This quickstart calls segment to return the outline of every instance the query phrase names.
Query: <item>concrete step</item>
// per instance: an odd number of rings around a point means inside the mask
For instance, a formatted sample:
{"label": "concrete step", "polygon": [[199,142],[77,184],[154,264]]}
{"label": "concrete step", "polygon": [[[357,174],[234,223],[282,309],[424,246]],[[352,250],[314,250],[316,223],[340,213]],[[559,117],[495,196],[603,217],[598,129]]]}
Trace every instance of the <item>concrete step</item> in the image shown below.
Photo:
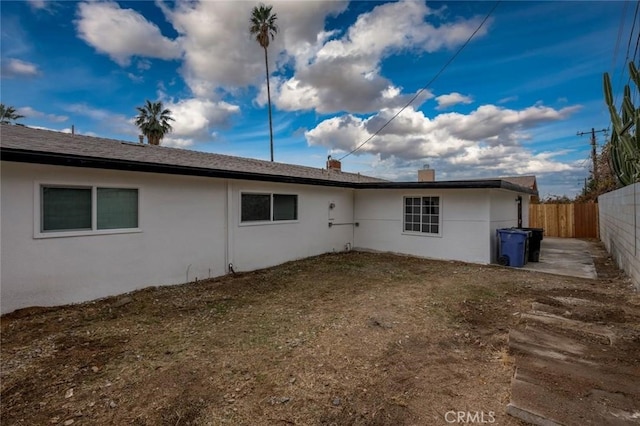
{"label": "concrete step", "polygon": [[572,392],[567,392],[547,380],[541,383],[529,371],[518,368],[512,380],[511,387],[511,401],[507,408],[507,412],[511,415],[534,425],[547,426],[563,425],[570,426],[581,426],[588,425],[601,426],[638,425],[640,421],[640,409],[638,409],[637,400],[631,396],[614,392],[608,392],[597,389],[592,389],[581,395],[576,395]]}

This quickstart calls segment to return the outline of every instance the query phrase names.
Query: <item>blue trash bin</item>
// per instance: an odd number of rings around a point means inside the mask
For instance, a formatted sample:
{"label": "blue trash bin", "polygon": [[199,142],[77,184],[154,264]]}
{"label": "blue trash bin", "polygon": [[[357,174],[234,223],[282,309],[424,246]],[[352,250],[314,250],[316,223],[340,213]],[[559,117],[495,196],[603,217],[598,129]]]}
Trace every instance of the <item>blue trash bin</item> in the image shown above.
{"label": "blue trash bin", "polygon": [[525,265],[527,258],[527,244],[530,233],[531,232],[517,229],[498,229],[497,231],[499,252],[498,253],[498,263],[502,265],[516,267],[522,267]]}

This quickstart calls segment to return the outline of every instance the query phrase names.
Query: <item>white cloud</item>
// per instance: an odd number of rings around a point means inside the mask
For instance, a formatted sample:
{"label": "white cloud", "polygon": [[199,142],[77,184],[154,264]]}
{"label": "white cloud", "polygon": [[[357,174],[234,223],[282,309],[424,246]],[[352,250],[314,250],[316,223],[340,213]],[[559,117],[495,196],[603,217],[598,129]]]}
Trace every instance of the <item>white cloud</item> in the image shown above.
{"label": "white cloud", "polygon": [[229,127],[232,117],[240,112],[240,107],[221,101],[215,102],[213,101],[193,98],[179,101],[174,103],[170,101],[164,103],[165,107],[171,110],[174,119],[171,123],[173,130],[163,141],[163,145],[167,145],[166,140],[170,146],[189,146],[195,142],[204,141],[210,141],[215,138],[213,128]]}
{"label": "white cloud", "polygon": [[[544,173],[576,169],[573,165],[556,161],[555,157],[566,154],[566,151],[534,153],[521,144],[532,137],[530,133],[534,128],[568,118],[580,107],[574,106],[558,110],[540,105],[533,106],[517,111],[484,104],[468,115],[456,113],[440,114],[433,118],[426,117],[421,111],[408,108],[360,149],[356,155],[371,154],[386,165],[391,161],[400,169],[394,173],[402,175],[403,163],[411,164],[414,174],[417,163],[437,163],[441,171],[459,176],[472,172],[474,177],[481,177],[482,173],[494,176],[509,174]],[[325,120],[313,129],[304,133],[309,145],[324,146],[333,152],[342,153],[349,152],[368,139],[396,113],[397,109],[387,109],[367,118],[360,118],[349,114]]]}
{"label": "white cloud", "polygon": [[123,9],[113,2],[86,2],[78,4],[76,24],[78,36],[88,44],[92,46],[99,52],[106,54],[119,65],[126,66],[130,64],[131,57],[138,56],[165,59],[175,59],[180,57],[181,49],[178,42],[163,36],[159,28],[132,9]]}
{"label": "white cloud", "polygon": [[[251,10],[256,4],[251,2],[218,2],[206,1],[200,2],[180,1],[173,8],[163,2],[158,2],[168,20],[180,35],[181,44],[184,50],[184,60],[181,73],[194,94],[198,97],[210,98],[216,89],[220,89],[231,92],[251,85],[259,85],[264,81],[265,75],[263,50],[249,33],[249,18]],[[325,17],[343,11],[347,5],[346,1],[327,2],[305,2],[273,1],[273,10],[278,16],[277,23],[280,30],[269,48],[269,67],[272,72],[277,69],[276,63],[280,60],[286,62],[291,55],[302,57],[311,57],[315,51],[319,35],[323,32]]]}
{"label": "white cloud", "polygon": [[49,114],[41,112],[36,110],[31,107],[27,106],[28,107],[22,107],[17,109],[17,113],[24,116],[28,118],[43,118],[51,122],[58,123],[63,122],[68,120],[68,116],[63,115]]}
{"label": "white cloud", "polygon": [[[233,117],[240,112],[239,107],[223,101],[214,101],[194,98],[174,101],[165,97],[161,92],[160,97],[165,107],[171,110],[174,119],[171,123],[173,130],[162,141],[163,146],[187,147],[199,142],[209,142],[216,138],[214,129],[228,127]],[[129,135],[136,140],[140,132],[134,123],[134,113],[129,117],[106,110],[92,107],[85,104],[70,104],[65,109],[70,113],[90,118],[113,132]]]}
{"label": "white cloud", "polygon": [[[325,19],[346,11],[347,1],[310,2],[272,1],[273,9],[278,16],[279,33],[269,47],[269,67],[273,74],[284,66],[294,71],[291,77],[273,79],[272,100],[277,108],[290,111],[313,110],[322,113],[341,111],[364,113],[403,105],[413,96],[381,74],[382,59],[399,53],[414,52],[419,53],[454,47],[465,41],[479,23],[479,18],[439,23],[443,16],[421,2],[409,1],[379,5],[369,12],[360,15],[355,23],[344,33],[325,31]],[[221,92],[236,95],[249,86],[260,87],[255,101],[259,106],[265,102],[264,51],[249,33],[248,17],[255,4],[248,2],[179,1],[172,3],[156,0],[157,4],[179,35],[175,40],[163,36],[159,28],[132,9],[124,9],[113,2],[84,2],[79,4],[76,22],[78,36],[98,51],[108,55],[122,66],[129,65],[133,57],[169,59],[183,58],[180,73],[196,98],[219,100]],[[139,61],[135,64],[139,70],[147,70],[151,63]],[[433,96],[425,91],[420,101]],[[477,35],[486,34],[486,25]]]}
{"label": "white cloud", "polygon": [[6,78],[19,77],[23,76],[26,77],[32,77],[38,75],[39,71],[37,65],[30,62],[24,61],[18,59],[12,58],[8,58],[1,61],[3,62],[1,70],[2,77]]}
{"label": "white cloud", "polygon": [[178,138],[174,137],[169,134],[162,139],[161,144],[162,146],[185,149],[190,147],[194,144],[194,140],[189,138]]}
{"label": "white cloud", "polygon": [[541,105],[536,105],[520,110],[515,110],[498,107],[494,105],[483,105],[467,115],[456,113],[450,113],[442,114],[436,117],[439,127],[444,128],[453,136],[473,141],[484,140],[492,145],[501,144],[509,145],[519,142],[526,135],[520,132],[546,122],[558,121],[568,117],[582,107],[578,106],[565,107],[559,110]]}
{"label": "white cloud", "polygon": [[472,97],[461,94],[457,92],[452,92],[452,93],[439,96],[435,98],[438,104],[437,109],[440,110],[445,109],[451,106],[459,104],[469,104],[473,102]]}
{"label": "white cloud", "polygon": [[[344,34],[325,31],[325,18],[339,14],[346,10],[347,2],[303,2],[275,1],[272,8],[278,17],[279,32],[269,46],[269,67],[272,74],[285,65],[295,72],[290,78],[272,78],[272,99],[276,107],[282,110],[315,110],[321,113],[340,111],[369,112],[382,108],[404,105],[413,94],[403,94],[402,89],[380,74],[380,66],[383,58],[392,54],[412,50],[424,52],[455,46],[461,42],[460,35],[467,37],[477,24],[475,19],[436,27],[424,21],[433,12],[423,4],[411,2],[378,6],[372,12],[361,15],[356,23]],[[184,56],[181,74],[196,97],[213,99],[219,91],[235,94],[247,86],[255,85],[261,88],[255,100],[258,105],[266,104],[266,89],[263,51],[248,31],[248,17],[254,4],[245,2],[191,2],[183,1],[172,7],[162,2],[158,3],[178,33]],[[432,96],[428,91],[420,100]]]}
{"label": "white cloud", "polygon": [[[361,14],[355,22],[341,38],[316,41],[319,46],[313,56],[301,57],[295,55],[295,75],[287,80],[277,81],[274,99],[277,107],[284,110],[314,109],[320,113],[328,113],[340,111],[363,113],[405,105],[413,94],[402,94],[402,90],[381,74],[380,67],[383,59],[392,55],[405,52],[432,52],[445,48],[452,48],[464,42],[480,23],[479,17],[435,26],[430,21],[439,18],[439,14],[421,2],[401,1],[377,6],[369,12]],[[486,25],[478,33],[478,37],[487,33]],[[421,100],[433,96],[428,91]],[[262,96],[257,101],[262,103]]]}

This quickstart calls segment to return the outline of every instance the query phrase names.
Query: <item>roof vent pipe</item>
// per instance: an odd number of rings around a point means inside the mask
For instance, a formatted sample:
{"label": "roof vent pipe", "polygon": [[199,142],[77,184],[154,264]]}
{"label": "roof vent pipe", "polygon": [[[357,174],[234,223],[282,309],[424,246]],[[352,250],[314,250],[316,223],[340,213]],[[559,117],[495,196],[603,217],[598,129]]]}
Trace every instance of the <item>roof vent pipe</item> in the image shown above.
{"label": "roof vent pipe", "polygon": [[142,144],[144,143],[144,135],[139,135],[139,143]]}

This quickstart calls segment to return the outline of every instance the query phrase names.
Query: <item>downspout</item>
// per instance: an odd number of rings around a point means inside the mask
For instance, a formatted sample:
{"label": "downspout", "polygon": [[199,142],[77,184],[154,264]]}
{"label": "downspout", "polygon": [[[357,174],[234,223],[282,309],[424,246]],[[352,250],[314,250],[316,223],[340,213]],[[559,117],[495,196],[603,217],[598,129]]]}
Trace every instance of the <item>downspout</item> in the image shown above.
{"label": "downspout", "polygon": [[517,202],[517,226],[520,230],[522,227],[522,196],[519,195],[516,200]]}
{"label": "downspout", "polygon": [[351,247],[352,249],[356,247],[355,234],[356,227],[358,226],[356,223],[356,190],[357,192],[356,188],[352,189],[352,220],[351,222],[355,224],[352,227],[352,242]]}
{"label": "downspout", "polygon": [[233,190],[232,185],[230,180],[226,180],[226,199],[225,228],[225,269],[226,273],[230,273],[232,269],[228,266],[233,263],[233,198],[232,200]]}

